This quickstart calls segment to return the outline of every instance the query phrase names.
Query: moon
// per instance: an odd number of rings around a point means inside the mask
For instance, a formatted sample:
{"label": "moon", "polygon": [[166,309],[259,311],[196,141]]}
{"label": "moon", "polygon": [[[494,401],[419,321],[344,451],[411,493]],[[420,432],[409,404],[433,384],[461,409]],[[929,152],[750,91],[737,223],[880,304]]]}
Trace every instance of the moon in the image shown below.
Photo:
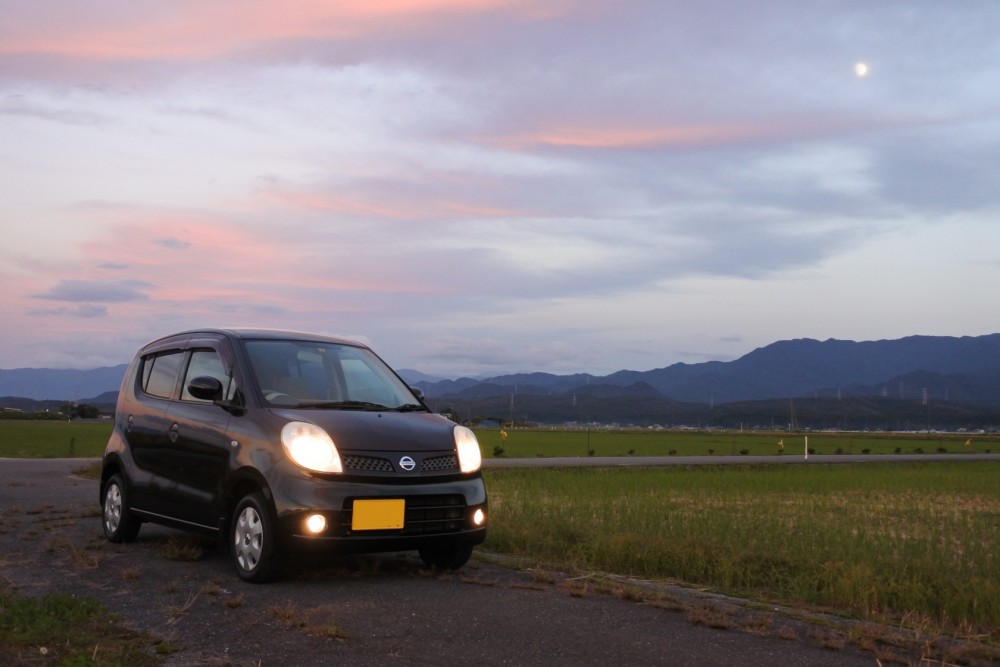
{"label": "moon", "polygon": [[854,68],[855,72],[858,77],[862,77],[866,76],[868,72],[868,65],[862,62],[858,62]]}

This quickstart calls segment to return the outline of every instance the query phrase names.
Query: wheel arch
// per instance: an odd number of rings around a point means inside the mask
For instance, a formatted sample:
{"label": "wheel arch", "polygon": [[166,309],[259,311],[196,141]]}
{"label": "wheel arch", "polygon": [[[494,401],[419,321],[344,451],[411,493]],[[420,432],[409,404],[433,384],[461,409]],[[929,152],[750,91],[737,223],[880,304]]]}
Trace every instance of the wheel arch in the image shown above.
{"label": "wheel arch", "polygon": [[109,479],[116,474],[120,474],[124,483],[128,484],[127,476],[125,473],[123,464],[117,456],[113,455],[105,458],[102,467],[100,483],[98,490],[99,495],[98,499],[100,503],[103,503],[105,488]]}
{"label": "wheel arch", "polygon": [[220,508],[222,512],[223,534],[228,533],[230,521],[238,503],[242,498],[251,493],[258,492],[267,500],[273,518],[276,518],[273,495],[269,485],[264,477],[256,469],[246,468],[237,472],[233,477],[224,496],[223,506]]}

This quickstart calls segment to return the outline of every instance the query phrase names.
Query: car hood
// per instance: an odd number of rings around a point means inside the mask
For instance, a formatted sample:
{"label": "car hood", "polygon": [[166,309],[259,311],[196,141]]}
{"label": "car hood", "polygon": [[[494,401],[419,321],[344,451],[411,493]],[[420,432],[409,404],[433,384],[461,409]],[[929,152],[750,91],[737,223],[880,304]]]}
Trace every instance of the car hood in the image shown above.
{"label": "car hood", "polygon": [[455,424],[441,415],[418,412],[391,412],[309,409],[283,409],[272,411],[278,416],[289,421],[302,421],[314,424],[324,429],[330,435],[339,451],[391,451],[408,452],[452,451],[455,447],[453,431]]}

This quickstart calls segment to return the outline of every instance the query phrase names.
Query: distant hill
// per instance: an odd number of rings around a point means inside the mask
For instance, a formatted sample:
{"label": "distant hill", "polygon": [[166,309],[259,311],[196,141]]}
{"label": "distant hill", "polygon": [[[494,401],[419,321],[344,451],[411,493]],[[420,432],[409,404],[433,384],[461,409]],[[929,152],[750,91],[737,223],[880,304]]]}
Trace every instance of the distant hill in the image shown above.
{"label": "distant hill", "polygon": [[76,401],[81,402],[108,392],[118,392],[128,364],[122,365],[85,370],[34,368],[25,368],[6,370],[0,369],[0,396],[14,396],[39,400]]}
{"label": "distant hill", "polygon": [[439,382],[445,379],[441,377],[429,375],[413,369],[396,369],[399,376],[412,385],[418,382]]}
{"label": "distant hill", "polygon": [[485,384],[500,393],[513,394],[545,393],[568,394],[595,391],[594,385],[625,387],[640,384],[649,386],[663,397],[682,402],[705,403],[722,403],[792,397],[834,396],[847,390],[852,395],[891,396],[907,399],[922,394],[924,388],[943,399],[948,386],[959,392],[963,400],[1000,405],[1000,388],[993,384],[1000,376],[1000,333],[977,337],[942,337],[916,336],[895,340],[865,342],[801,339],[777,342],[755,350],[732,362],[679,363],[663,368],[646,371],[623,370],[603,377],[586,374],[563,376],[542,373],[516,374],[476,380],[469,378],[436,382],[421,381],[416,383],[429,397],[461,396],[465,394],[483,395]]}
{"label": "distant hill", "polygon": [[[479,380],[464,378],[439,382],[417,382],[435,407],[462,406],[465,411],[490,411],[506,418],[521,412],[540,422],[592,418],[601,420],[675,423],[682,414],[699,421],[714,419],[699,407],[759,403],[743,413],[759,415],[762,402],[779,400],[764,411],[768,419],[789,420],[788,399],[817,399],[812,408],[843,413],[843,406],[818,399],[886,399],[872,403],[856,402],[860,413],[870,415],[873,422],[892,423],[898,410],[891,401],[930,402],[1000,407],[1000,333],[977,337],[946,337],[914,336],[901,339],[864,342],[802,339],[776,342],[730,362],[682,363],[648,371],[621,371],[605,376],[580,375],[560,376],[541,373],[507,375]],[[993,411],[951,410],[956,419],[973,414],[992,424]],[[844,417],[828,421],[844,423]],[[496,396],[494,404],[483,401]]]}

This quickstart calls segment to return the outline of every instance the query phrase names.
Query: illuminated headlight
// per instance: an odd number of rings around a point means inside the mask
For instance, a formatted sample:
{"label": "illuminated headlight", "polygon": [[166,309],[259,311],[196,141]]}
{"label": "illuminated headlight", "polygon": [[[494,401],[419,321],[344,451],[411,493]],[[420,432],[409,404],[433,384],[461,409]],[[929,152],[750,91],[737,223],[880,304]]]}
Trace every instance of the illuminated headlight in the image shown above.
{"label": "illuminated headlight", "polygon": [[473,517],[473,522],[475,526],[480,527],[484,525],[486,520],[486,516],[484,511],[481,507],[475,510]]}
{"label": "illuminated headlight", "polygon": [[481,454],[478,442],[474,433],[468,428],[461,426],[455,426],[453,431],[459,465],[461,472],[466,473],[474,472],[480,469],[481,465]]}
{"label": "illuminated headlight", "polygon": [[332,473],[341,473],[343,469],[338,450],[329,435],[321,428],[313,424],[302,422],[289,422],[283,427],[281,433],[281,441],[284,449],[289,458],[301,467],[317,472]]}

